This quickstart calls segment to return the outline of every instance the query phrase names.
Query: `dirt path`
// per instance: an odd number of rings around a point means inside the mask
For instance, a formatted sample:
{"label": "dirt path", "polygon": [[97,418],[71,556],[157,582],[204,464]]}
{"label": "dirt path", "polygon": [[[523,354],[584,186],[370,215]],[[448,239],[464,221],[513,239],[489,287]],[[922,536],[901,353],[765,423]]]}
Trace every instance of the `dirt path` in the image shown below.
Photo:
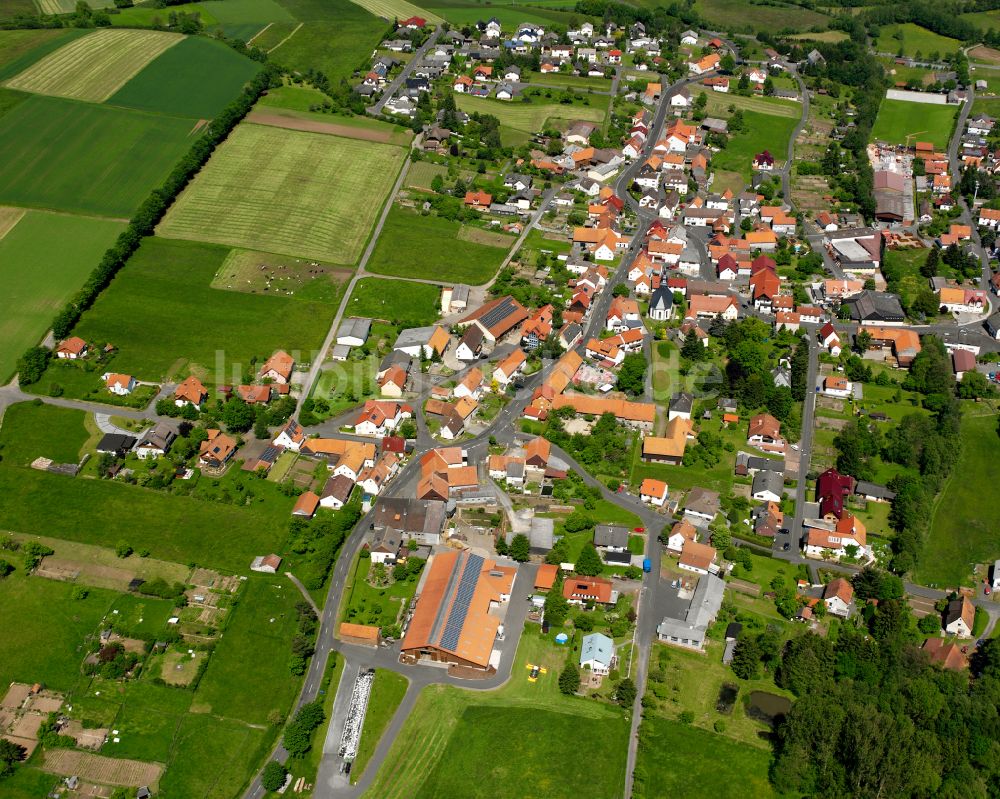
{"label": "dirt path", "polygon": [[373,130],[303,118],[265,111],[253,110],[245,117],[248,122],[287,129],[309,132],[321,133],[355,139],[389,144],[393,144],[393,132]]}
{"label": "dirt path", "polygon": [[272,53],[278,49],[295,35],[304,24],[300,22],[289,34],[276,45],[269,50],[268,51],[269,54]]}

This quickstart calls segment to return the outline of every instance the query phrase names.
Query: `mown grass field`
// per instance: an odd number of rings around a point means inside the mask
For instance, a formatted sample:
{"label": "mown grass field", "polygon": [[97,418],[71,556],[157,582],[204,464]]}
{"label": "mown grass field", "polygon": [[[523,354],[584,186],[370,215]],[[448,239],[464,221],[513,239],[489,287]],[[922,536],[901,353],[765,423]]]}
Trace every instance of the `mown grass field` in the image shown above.
{"label": "mown grass field", "polygon": [[[544,638],[530,625],[521,637],[510,680],[498,691],[468,691],[436,684],[423,689],[371,787],[364,794],[365,799],[404,799],[458,796],[474,799],[517,799],[546,796],[553,799],[620,796],[624,786],[628,724],[618,707],[586,699],[564,696],[558,690],[558,676],[570,652],[553,644],[552,635]],[[533,683],[528,681],[528,662],[544,666],[548,671]],[[497,731],[502,729],[504,742],[498,745]]]}
{"label": "mown grass field", "polygon": [[245,571],[255,555],[276,550],[283,538],[291,503],[275,497],[250,509],[220,502],[177,496],[116,482],[75,479],[0,463],[0,489],[4,496],[18,497],[18,501],[0,503],[0,528],[16,532],[53,535],[69,540],[112,547],[120,540],[128,541],[135,549],[148,549],[153,557],[185,563],[193,562],[234,571]]}
{"label": "mown grass field", "polygon": [[84,423],[85,415],[83,411],[27,402],[11,405],[4,413],[0,430],[0,455],[4,462],[19,466],[28,466],[38,456],[48,457],[57,462],[74,463],[78,461],[80,452],[90,435]]}
{"label": "mown grass field", "polygon": [[179,197],[159,227],[158,233],[167,237],[219,243],[346,264],[356,263],[400,167],[406,151],[394,146],[245,123],[237,127],[187,189]]}
{"label": "mown grass field", "polygon": [[[112,341],[120,348],[115,360],[115,370],[157,379],[169,375],[181,379],[189,373],[197,373],[206,383],[231,382],[233,367],[247,368],[254,355],[262,361],[279,348],[308,357],[320,346],[336,305],[288,298],[214,289],[210,284],[229,253],[227,247],[155,238],[146,239],[135,255],[82,318],[74,333],[91,341]],[[225,368],[216,373],[220,357]],[[189,320],[190,324],[178,324],[178,320]]]}
{"label": "mown grass field", "polygon": [[83,35],[85,31],[78,29],[25,29],[21,30],[0,30],[0,80],[5,80],[16,75],[44,56],[56,50],[73,39]]}
{"label": "mown grass field", "polygon": [[551,25],[554,20],[550,15],[555,12],[539,13],[540,9],[533,7],[520,7],[492,6],[486,9],[480,6],[471,4],[459,6],[445,7],[436,3],[433,8],[428,9],[431,13],[445,18],[451,24],[456,26],[473,25],[477,22],[496,17],[505,28],[513,28],[522,23],[533,23],[543,25]]}
{"label": "mown grass field", "polygon": [[[755,31],[759,30],[774,31],[787,28],[805,30],[816,25],[825,26],[828,18],[821,13],[792,4],[758,5],[738,0],[697,0],[694,7],[702,19],[716,30],[728,30],[734,28]],[[656,4],[645,0],[639,5],[652,6]]]}
{"label": "mown grass field", "polygon": [[161,31],[142,31],[118,29],[99,29],[88,35],[72,41],[41,59],[21,73],[7,81],[8,87],[32,92],[95,102],[105,101],[155,58],[182,40],[180,35]]}
{"label": "mown grass field", "polygon": [[[247,583],[225,632],[214,652],[196,693],[193,710],[243,721],[250,724],[265,724],[271,711],[286,713],[298,688],[299,680],[290,673],[291,641],[296,629],[295,605],[303,598],[293,583],[281,575],[253,576]],[[252,670],[247,668],[248,663],[254,663]]]}
{"label": "mown grass field", "polygon": [[778,165],[783,164],[787,153],[787,145],[798,119],[785,116],[779,116],[751,111],[743,111],[746,130],[730,136],[727,147],[713,156],[712,161],[713,168],[740,173],[747,181],[752,173],[752,162],[755,155],[765,149],[770,151]]}
{"label": "mown grass field", "polygon": [[438,318],[440,305],[440,289],[435,285],[380,278],[366,277],[356,283],[346,310],[348,315],[375,318],[398,323],[403,326],[424,326],[432,323]]}
{"label": "mown grass field", "polygon": [[259,64],[237,53],[224,43],[205,37],[187,37],[154,60],[107,100],[110,104],[179,116],[210,119],[217,115],[227,104],[237,97],[245,83],[251,79],[260,68]]}
{"label": "mown grass field", "polygon": [[510,235],[508,247],[497,247],[459,239],[462,224],[433,216],[424,216],[411,210],[394,205],[390,212],[366,268],[372,273],[479,285],[490,280],[499,267],[516,238]]}
{"label": "mown grass field", "polygon": [[403,0],[352,0],[358,5],[365,9],[375,16],[380,17],[390,22],[395,19],[404,20],[414,16],[420,16],[432,24],[438,24],[443,21],[441,17],[423,8]]}
{"label": "mown grass field", "polygon": [[[885,25],[879,28],[880,33],[876,43],[876,51],[896,54],[902,46],[903,56],[915,56],[919,52],[924,59],[936,51],[941,57],[957,51],[961,44],[958,40],[943,36],[912,23],[907,23],[896,25]],[[902,33],[902,40],[895,37],[897,33]]]}
{"label": "mown grass field", "polygon": [[173,166],[191,145],[192,120],[82,103],[60,98],[35,96],[19,104],[0,119],[0,203],[122,218],[129,216],[154,186],[159,185]]}
{"label": "mown grass field", "polygon": [[801,118],[802,108],[801,103],[771,97],[743,96],[732,94],[725,94],[701,88],[698,92],[705,91],[707,100],[706,111],[709,115],[728,114],[731,106],[746,111],[751,111],[774,116],[797,119]]}
{"label": "mown grass field", "polygon": [[884,99],[881,104],[877,118],[872,130],[872,139],[892,144],[913,144],[917,141],[929,141],[939,148],[945,148],[950,137],[958,109],[957,105],[935,105],[888,99]]}
{"label": "mown grass field", "polygon": [[991,562],[1000,556],[1000,535],[987,503],[983,502],[1000,480],[1000,441],[997,434],[997,418],[993,415],[972,415],[980,410],[967,407],[961,428],[962,453],[937,502],[917,571],[917,578],[921,584],[935,584],[941,587],[955,587],[961,584],[971,584],[971,563]]}
{"label": "mown grass field", "polygon": [[15,369],[17,357],[45,335],[54,314],[77,289],[124,227],[120,222],[34,211],[27,211],[5,235],[0,236],[0,282],[4,287],[7,308],[0,318],[0,339],[4,344],[0,349],[0,381],[6,382]]}
{"label": "mown grass field", "polygon": [[591,105],[550,103],[540,101],[536,98],[533,102],[527,103],[519,101],[507,102],[458,94],[457,99],[458,108],[468,113],[476,112],[496,116],[503,126],[530,134],[543,129],[547,120],[552,119],[581,120],[600,123],[604,120],[607,110],[608,97],[594,95],[589,98]]}
{"label": "mown grass field", "polygon": [[776,795],[768,782],[769,754],[767,750],[757,749],[705,730],[671,720],[649,717],[642,722],[633,796],[644,799],[682,794],[691,795],[692,786],[697,786],[696,795],[718,799],[764,799]]}

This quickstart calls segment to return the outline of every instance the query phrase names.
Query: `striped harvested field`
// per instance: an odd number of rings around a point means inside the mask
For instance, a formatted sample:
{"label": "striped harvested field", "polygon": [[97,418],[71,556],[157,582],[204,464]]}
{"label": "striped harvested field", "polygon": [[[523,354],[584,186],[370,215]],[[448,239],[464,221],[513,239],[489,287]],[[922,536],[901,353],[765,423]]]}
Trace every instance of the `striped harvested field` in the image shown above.
{"label": "striped harvested field", "polygon": [[700,86],[691,93],[696,94],[702,91],[706,91],[707,102],[706,110],[709,115],[724,111],[728,112],[730,105],[738,109],[787,118],[800,118],[802,111],[801,103],[794,101],[768,97],[746,96],[709,91]]}
{"label": "striped harvested field", "polygon": [[158,233],[165,237],[217,243],[350,265],[357,261],[373,225],[394,182],[406,153],[402,147],[318,133],[244,123],[236,128],[189,187],[179,197],[159,227]]}
{"label": "striped harvested field", "polygon": [[433,24],[439,24],[444,21],[441,17],[425,9],[412,4],[404,0],[352,0],[355,4],[360,6],[374,15],[390,21],[395,20],[404,20],[414,16],[420,17]]}
{"label": "striped harvested field", "polygon": [[65,97],[94,102],[104,102],[155,58],[183,39],[182,35],[153,30],[102,29],[70,42],[32,65],[5,83],[10,88],[41,94]]}
{"label": "striped harvested field", "polygon": [[78,750],[58,748],[46,751],[42,768],[47,771],[64,776],[76,776],[83,780],[108,785],[127,787],[154,786],[158,783],[163,770],[161,766],[136,760],[112,758]]}

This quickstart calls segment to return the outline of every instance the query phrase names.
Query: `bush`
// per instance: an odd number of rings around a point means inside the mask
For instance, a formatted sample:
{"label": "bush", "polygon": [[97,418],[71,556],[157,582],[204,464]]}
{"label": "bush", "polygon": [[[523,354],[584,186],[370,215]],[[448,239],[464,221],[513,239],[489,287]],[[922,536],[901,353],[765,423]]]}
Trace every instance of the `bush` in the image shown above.
{"label": "bush", "polygon": [[262,773],[261,780],[262,787],[268,791],[276,791],[282,787],[286,780],[288,772],[284,766],[276,761],[269,761],[264,768]]}

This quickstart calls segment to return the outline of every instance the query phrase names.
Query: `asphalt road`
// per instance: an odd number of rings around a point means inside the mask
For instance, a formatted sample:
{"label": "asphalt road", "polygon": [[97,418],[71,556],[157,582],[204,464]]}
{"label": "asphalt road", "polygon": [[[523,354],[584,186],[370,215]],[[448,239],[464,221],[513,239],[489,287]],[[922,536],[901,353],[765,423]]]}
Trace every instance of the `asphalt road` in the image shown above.
{"label": "asphalt road", "polygon": [[402,68],[400,72],[385,88],[379,100],[367,109],[368,114],[376,116],[381,114],[385,105],[396,93],[413,71],[416,65],[420,63],[428,50],[436,43],[442,32],[440,25],[431,34],[425,42],[414,54],[412,59]]}

